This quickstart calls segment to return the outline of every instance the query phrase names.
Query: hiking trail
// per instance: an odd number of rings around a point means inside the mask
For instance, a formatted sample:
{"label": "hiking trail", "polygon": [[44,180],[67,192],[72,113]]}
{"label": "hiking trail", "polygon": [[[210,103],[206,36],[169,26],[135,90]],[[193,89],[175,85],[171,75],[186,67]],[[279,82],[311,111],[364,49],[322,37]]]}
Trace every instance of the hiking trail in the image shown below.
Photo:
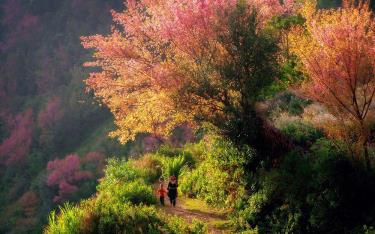
{"label": "hiking trail", "polygon": [[[190,224],[195,219],[207,224],[208,232],[214,234],[231,233],[230,228],[229,221],[227,217],[227,211],[210,207],[202,201],[198,199],[188,198],[181,196],[180,195],[177,199],[176,207],[173,207],[170,203],[168,197],[165,198],[165,206],[161,206],[159,202],[156,208],[163,210],[167,214],[175,215],[183,219]],[[155,191],[156,191],[158,187],[158,183],[154,185]]]}

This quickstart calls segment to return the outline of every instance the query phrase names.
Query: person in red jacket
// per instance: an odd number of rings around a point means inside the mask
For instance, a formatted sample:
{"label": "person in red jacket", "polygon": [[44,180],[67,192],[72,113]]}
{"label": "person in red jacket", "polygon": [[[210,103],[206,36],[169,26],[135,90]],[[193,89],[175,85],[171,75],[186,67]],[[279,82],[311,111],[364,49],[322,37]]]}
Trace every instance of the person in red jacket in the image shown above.
{"label": "person in red jacket", "polygon": [[165,182],[161,181],[159,187],[159,189],[157,191],[160,201],[160,202],[163,207],[165,203],[164,202],[165,195],[167,194],[167,190],[164,187],[164,183]]}

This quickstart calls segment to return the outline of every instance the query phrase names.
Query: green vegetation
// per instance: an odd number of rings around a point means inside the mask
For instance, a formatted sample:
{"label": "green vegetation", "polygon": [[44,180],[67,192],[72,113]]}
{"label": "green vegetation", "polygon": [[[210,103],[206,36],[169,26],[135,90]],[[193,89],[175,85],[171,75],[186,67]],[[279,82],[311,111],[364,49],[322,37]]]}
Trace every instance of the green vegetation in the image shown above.
{"label": "green vegetation", "polygon": [[250,196],[244,200],[236,216],[237,225],[240,229],[253,228],[257,227],[260,233],[270,232],[275,233],[328,233],[334,230],[341,233],[355,232],[359,233],[364,224],[373,225],[374,202],[372,197],[375,193],[373,186],[375,177],[373,172],[368,172],[362,167],[353,166],[352,162],[340,152],[333,147],[328,145],[323,140],[311,147],[311,152],[306,155],[296,152],[288,154],[278,168],[268,171],[261,172],[258,189]]}
{"label": "green vegetation", "polygon": [[[236,0],[173,0],[169,1],[135,0],[5,0],[0,3],[0,71],[0,233],[90,234],[133,233],[169,234],[238,233],[264,234],[283,233],[348,233],[352,234],[375,233],[375,69],[375,2],[330,0],[304,1]],[[159,183],[173,175],[177,177],[177,205],[159,205],[158,193]],[[111,8],[125,11],[114,13],[114,24],[110,31]]]}
{"label": "green vegetation", "polygon": [[145,175],[142,171],[152,169],[141,163],[151,158],[147,154],[144,158],[129,161],[116,159],[109,160],[105,173],[105,177],[101,180],[98,186],[97,195],[93,198],[81,202],[77,206],[67,205],[59,209],[59,213],[53,212],[51,213],[48,226],[45,229],[45,233],[51,234],[58,233],[177,233],[204,233],[206,227],[203,223],[196,221],[191,224],[187,224],[182,220],[177,217],[169,216],[158,210],[153,206],[156,202],[153,186],[149,181],[153,178],[152,174]]}
{"label": "green vegetation", "polygon": [[[269,163],[263,162],[254,173],[247,169],[256,157],[256,152],[246,145],[239,148],[232,143],[216,135],[206,134],[202,140],[196,143],[190,143],[181,148],[164,146],[154,153],[150,153],[136,159],[127,160],[109,159],[105,173],[105,177],[101,180],[95,197],[76,206],[68,205],[62,208],[58,213],[52,212],[46,233],[62,233],[57,230],[73,229],[83,233],[131,232],[140,233],[205,233],[208,229],[205,225],[175,217],[155,208],[156,201],[152,185],[162,174],[163,168],[180,168],[185,167],[179,177],[179,191],[184,197],[179,197],[181,208],[189,212],[198,212],[202,214],[216,214],[230,219],[214,219],[204,222],[211,228],[227,232],[264,233],[329,233],[332,229],[344,233],[370,233],[375,223],[374,217],[375,203],[372,199],[375,195],[375,173],[352,161],[340,144],[324,138],[311,140],[307,150],[303,151],[292,151],[279,161],[274,161],[272,169],[268,167]],[[297,134],[291,131],[290,136],[300,135],[302,139],[311,139],[311,131],[301,131]],[[189,155],[190,164],[184,164],[184,155]],[[127,229],[131,226],[137,229]]]}
{"label": "green vegetation", "polygon": [[178,178],[182,173],[186,167],[185,159],[184,155],[181,155],[181,156],[170,158],[165,157],[160,160],[160,161],[162,165],[163,172],[163,176],[164,178],[168,178],[171,176],[175,176]]}
{"label": "green vegetation", "polygon": [[193,169],[186,172],[179,181],[179,186],[182,193],[190,197],[197,197],[214,206],[221,207],[233,207],[233,201],[245,191],[246,177],[249,176],[245,169],[247,164],[251,162],[254,153],[249,147],[245,147],[241,150],[238,149],[231,143],[222,139],[213,137],[204,146],[204,159]]}

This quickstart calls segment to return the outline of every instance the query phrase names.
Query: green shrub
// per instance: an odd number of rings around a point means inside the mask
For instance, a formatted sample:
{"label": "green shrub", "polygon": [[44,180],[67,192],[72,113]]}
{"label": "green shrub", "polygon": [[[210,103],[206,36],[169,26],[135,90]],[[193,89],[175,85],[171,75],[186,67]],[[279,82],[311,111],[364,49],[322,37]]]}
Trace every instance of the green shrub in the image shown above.
{"label": "green shrub", "polygon": [[162,224],[162,222],[158,216],[157,212],[155,208],[141,205],[142,206],[135,206],[128,203],[114,203],[103,201],[96,206],[95,211],[94,218],[90,221],[92,222],[90,226],[96,227],[96,230],[91,230],[95,233],[160,233],[159,229]]}
{"label": "green shrub", "polygon": [[[45,233],[52,234],[85,233],[83,234],[110,233],[169,233],[173,234],[186,233],[186,234],[203,233],[206,231],[206,227],[203,223],[195,222],[191,225],[186,224],[183,220],[173,216],[170,217],[157,211],[155,207],[151,205],[156,203],[156,199],[152,185],[146,182],[150,180],[150,174],[146,173],[147,167],[152,167],[156,160],[153,155],[148,158],[130,161],[110,159],[108,165],[105,171],[105,176],[100,182],[97,188],[98,192],[95,198],[81,202],[78,206],[67,205],[61,208],[58,215],[54,212],[51,213],[48,226],[45,229]],[[183,157],[175,157],[169,158],[165,157],[173,171],[179,169],[184,162]]]}
{"label": "green shrub", "polygon": [[156,154],[157,155],[162,157],[166,157],[173,158],[183,156],[185,160],[185,161],[189,166],[193,166],[194,165],[196,160],[195,159],[192,152],[191,151],[193,147],[189,146],[190,145],[185,146],[182,148],[175,148],[168,145],[162,145],[158,150]]}
{"label": "green shrub", "polygon": [[97,190],[102,191],[106,190],[107,188],[111,188],[112,186],[117,184],[120,183],[133,181],[141,177],[141,173],[133,167],[132,167],[128,161],[119,159],[109,159],[105,171],[105,176],[101,181],[97,188]]}
{"label": "green shrub", "polygon": [[279,167],[268,171],[258,171],[259,189],[252,193],[249,198],[244,197],[237,207],[233,220],[239,230],[245,230],[257,227],[260,233],[351,233],[355,230],[362,229],[363,225],[373,225],[375,221],[374,217],[375,203],[374,199],[375,193],[375,176],[373,172],[366,171],[362,166],[354,163],[333,144],[326,140],[320,140],[311,147],[311,153],[303,154],[296,152],[291,153],[284,158]]}
{"label": "green shrub", "polygon": [[129,202],[136,205],[141,204],[155,204],[156,200],[152,186],[147,184],[141,179],[137,179],[137,180],[129,182],[114,184],[111,186],[106,188],[106,190],[102,190],[98,195],[98,200],[109,201],[113,201],[121,203],[125,203]]}
{"label": "green shrub", "polygon": [[291,122],[285,122],[281,127],[280,125],[280,130],[285,134],[291,139],[297,143],[301,145],[310,145],[320,138],[324,137],[324,133],[310,124],[302,122],[303,121],[295,121]]}
{"label": "green shrub", "polygon": [[254,155],[253,151],[248,147],[244,147],[241,150],[235,147],[232,143],[220,139],[216,139],[209,148],[208,147],[203,161],[194,169],[185,173],[179,181],[179,188],[182,193],[188,196],[201,198],[207,203],[219,207],[232,206],[234,200],[244,192],[245,182],[247,176],[245,169],[246,165],[251,161]]}
{"label": "green shrub", "polygon": [[190,232],[193,233],[200,234],[207,233],[208,229],[207,230],[207,225],[201,221],[194,219],[193,218],[192,224],[190,226]]}
{"label": "green shrub", "polygon": [[[201,140],[197,143],[190,143],[183,146],[183,150],[185,153],[185,158],[190,167],[195,165],[197,161],[200,161],[204,159],[204,156],[207,150],[208,146],[207,147],[207,142],[210,142],[209,137],[210,139],[210,136],[206,134],[205,137],[206,140]],[[191,160],[190,158],[191,155]]]}
{"label": "green shrub", "polygon": [[144,178],[148,183],[152,183],[159,179],[162,174],[162,169],[160,163],[159,155],[153,154],[147,154],[140,158],[136,159],[129,160],[129,162],[130,166],[136,170],[140,177]]}
{"label": "green shrub", "polygon": [[184,155],[180,155],[182,156],[173,157],[169,158],[170,157],[164,157],[160,159],[160,161],[162,165],[163,177],[166,178],[167,178],[173,175],[177,177],[178,178],[186,168],[187,167]]}
{"label": "green shrub", "polygon": [[280,95],[278,95],[273,101],[272,99],[272,104],[269,108],[268,114],[273,115],[274,115],[281,112],[286,112],[292,115],[301,115],[304,111],[304,107],[308,106],[312,102],[307,100],[300,98],[289,92],[285,92]]}

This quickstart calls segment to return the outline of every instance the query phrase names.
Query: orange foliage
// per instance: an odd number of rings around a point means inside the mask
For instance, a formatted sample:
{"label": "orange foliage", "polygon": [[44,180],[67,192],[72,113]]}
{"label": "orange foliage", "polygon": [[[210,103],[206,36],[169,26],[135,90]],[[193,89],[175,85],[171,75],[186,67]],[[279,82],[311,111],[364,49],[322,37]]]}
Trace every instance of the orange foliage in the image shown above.
{"label": "orange foliage", "polygon": [[308,97],[324,104],[335,117],[347,132],[343,135],[352,135],[353,141],[363,146],[366,154],[369,134],[369,124],[374,121],[375,79],[375,21],[367,2],[361,2],[356,4],[352,1],[345,1],[343,8],[327,10],[316,10],[312,2],[308,2],[302,11],[307,20],[305,27],[296,27],[291,31],[292,45],[292,50],[300,59],[309,78],[303,87]]}
{"label": "orange foliage", "polygon": [[[82,43],[85,48],[94,50],[95,61],[84,64],[89,67],[101,67],[101,72],[92,72],[86,82],[87,86],[108,106],[114,115],[118,129],[111,135],[119,138],[121,142],[134,139],[138,133],[147,132],[159,137],[167,137],[175,126],[187,123],[194,127],[197,115],[211,116],[217,118],[222,115],[224,93],[217,93],[215,98],[186,95],[186,88],[201,85],[205,82],[221,88],[220,83],[221,74],[215,68],[232,59],[228,52],[228,47],[234,47],[223,40],[229,33],[229,28],[230,15],[237,7],[239,1],[245,6],[247,14],[251,14],[254,8],[258,11],[258,19],[260,28],[273,16],[279,14],[287,14],[293,10],[293,1],[289,0],[282,4],[277,0],[250,0],[238,1],[208,0],[198,1],[184,0],[180,1],[172,0],[144,0],[140,1],[128,0],[127,10],[121,13],[113,12],[114,21],[118,24],[112,30],[111,35],[107,36],[98,35],[82,38]],[[240,96],[237,90],[225,87],[227,96],[236,97]]]}

